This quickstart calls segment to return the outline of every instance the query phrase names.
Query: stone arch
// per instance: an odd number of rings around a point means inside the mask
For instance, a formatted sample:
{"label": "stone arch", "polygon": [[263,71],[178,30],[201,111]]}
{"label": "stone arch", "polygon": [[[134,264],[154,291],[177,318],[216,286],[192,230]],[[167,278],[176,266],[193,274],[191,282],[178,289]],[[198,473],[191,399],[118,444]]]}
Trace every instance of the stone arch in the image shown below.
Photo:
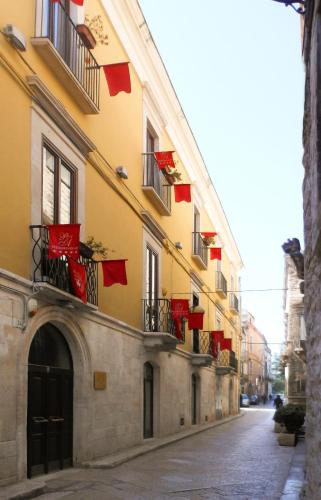
{"label": "stone arch", "polygon": [[16,433],[17,449],[17,468],[18,480],[26,478],[27,464],[27,437],[26,432],[28,385],[28,358],[31,344],[34,336],[40,327],[47,323],[51,323],[58,328],[66,340],[72,357],[74,373],[74,383],[73,406],[74,411],[73,434],[73,450],[74,464],[92,458],[88,454],[88,447],[86,443],[86,436],[90,435],[91,416],[89,412],[91,407],[88,403],[88,399],[92,386],[92,371],[90,351],[84,333],[76,320],[73,313],[57,306],[47,306],[39,309],[36,315],[29,321],[26,331],[21,337],[17,357],[16,371],[17,385],[16,405],[17,409],[17,429]]}

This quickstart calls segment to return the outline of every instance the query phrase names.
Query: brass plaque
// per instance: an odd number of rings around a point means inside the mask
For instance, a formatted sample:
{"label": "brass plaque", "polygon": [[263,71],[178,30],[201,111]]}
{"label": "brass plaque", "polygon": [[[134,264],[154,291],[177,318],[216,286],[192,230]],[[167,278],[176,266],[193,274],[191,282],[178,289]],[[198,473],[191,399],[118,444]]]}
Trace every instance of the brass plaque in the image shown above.
{"label": "brass plaque", "polygon": [[94,389],[97,390],[104,390],[106,389],[107,377],[106,372],[100,372],[96,371],[98,372],[94,372]]}

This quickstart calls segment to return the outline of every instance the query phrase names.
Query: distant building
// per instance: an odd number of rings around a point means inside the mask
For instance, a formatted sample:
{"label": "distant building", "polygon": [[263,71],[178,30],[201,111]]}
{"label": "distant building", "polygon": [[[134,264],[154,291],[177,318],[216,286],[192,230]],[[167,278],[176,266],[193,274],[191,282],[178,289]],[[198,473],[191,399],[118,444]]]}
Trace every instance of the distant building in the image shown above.
{"label": "distant building", "polygon": [[271,393],[271,384],[272,380],[271,371],[271,353],[264,335],[258,330],[254,324],[255,320],[254,316],[247,311],[242,314],[242,337],[241,360],[241,392],[250,395],[255,394],[259,396],[267,395]]}

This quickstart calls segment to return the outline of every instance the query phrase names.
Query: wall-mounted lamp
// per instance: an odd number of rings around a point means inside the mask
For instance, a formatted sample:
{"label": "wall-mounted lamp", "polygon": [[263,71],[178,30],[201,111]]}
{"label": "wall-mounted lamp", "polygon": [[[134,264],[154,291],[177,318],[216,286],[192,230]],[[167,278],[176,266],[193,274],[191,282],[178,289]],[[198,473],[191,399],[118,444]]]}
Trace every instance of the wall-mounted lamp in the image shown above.
{"label": "wall-mounted lamp", "polygon": [[[305,4],[305,0],[272,0],[283,4],[287,7],[288,6],[289,6],[293,8],[296,12],[300,14],[304,14],[305,12],[305,7],[304,9]],[[296,7],[294,6],[294,4],[299,4],[302,6]]]}
{"label": "wall-mounted lamp", "polygon": [[25,51],[26,49],[26,45],[25,38],[22,32],[15,26],[11,24],[8,24],[3,28],[3,32],[5,35],[10,41],[12,45],[16,48],[21,51]]}
{"label": "wall-mounted lamp", "polygon": [[175,245],[176,248],[180,250],[184,249],[183,248],[183,246],[181,242],[176,242]]}
{"label": "wall-mounted lamp", "polygon": [[116,172],[119,177],[123,179],[128,179],[128,172],[126,168],[122,166],[118,166],[117,168],[116,166]]}

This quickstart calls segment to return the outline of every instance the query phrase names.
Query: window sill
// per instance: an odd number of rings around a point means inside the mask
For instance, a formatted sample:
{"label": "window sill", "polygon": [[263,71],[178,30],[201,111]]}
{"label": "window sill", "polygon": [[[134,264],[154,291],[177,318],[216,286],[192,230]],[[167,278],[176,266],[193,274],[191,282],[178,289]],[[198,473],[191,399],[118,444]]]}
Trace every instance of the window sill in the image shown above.
{"label": "window sill", "polygon": [[160,215],[166,216],[170,216],[171,214],[171,210],[167,207],[158,194],[155,189],[151,186],[142,186],[142,189],[145,194],[150,201],[158,211]]}

